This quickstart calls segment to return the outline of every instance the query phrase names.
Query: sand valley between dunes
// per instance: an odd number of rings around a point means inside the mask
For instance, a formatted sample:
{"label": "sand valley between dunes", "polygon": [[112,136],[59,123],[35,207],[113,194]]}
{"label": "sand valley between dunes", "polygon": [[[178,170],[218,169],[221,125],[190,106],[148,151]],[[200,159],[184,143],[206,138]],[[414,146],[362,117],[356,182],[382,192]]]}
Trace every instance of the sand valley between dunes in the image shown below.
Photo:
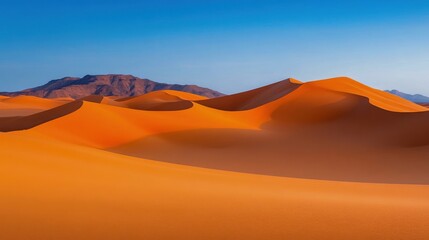
{"label": "sand valley between dunes", "polygon": [[171,90],[161,90],[134,97],[90,96],[79,99],[46,99],[29,96],[0,97],[0,239],[218,239],[429,239],[429,109],[383,91],[377,90],[345,77],[303,83],[295,79],[289,79],[242,93],[212,98]]}

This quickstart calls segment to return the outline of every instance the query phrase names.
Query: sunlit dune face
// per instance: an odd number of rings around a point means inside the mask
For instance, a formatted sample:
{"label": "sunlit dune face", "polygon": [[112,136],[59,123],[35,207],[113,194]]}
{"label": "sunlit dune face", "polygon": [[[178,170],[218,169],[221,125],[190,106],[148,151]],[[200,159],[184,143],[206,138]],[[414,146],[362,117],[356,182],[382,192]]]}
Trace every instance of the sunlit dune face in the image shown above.
{"label": "sunlit dune face", "polygon": [[292,78],[250,91],[211,99],[193,94],[169,90],[157,91],[138,96],[89,96],[79,99],[45,99],[27,96],[0,97],[0,211],[0,239],[321,239],[387,239],[426,239],[429,234],[427,226],[429,219],[429,111],[425,107],[364,85],[351,79],[343,77],[304,83]]}

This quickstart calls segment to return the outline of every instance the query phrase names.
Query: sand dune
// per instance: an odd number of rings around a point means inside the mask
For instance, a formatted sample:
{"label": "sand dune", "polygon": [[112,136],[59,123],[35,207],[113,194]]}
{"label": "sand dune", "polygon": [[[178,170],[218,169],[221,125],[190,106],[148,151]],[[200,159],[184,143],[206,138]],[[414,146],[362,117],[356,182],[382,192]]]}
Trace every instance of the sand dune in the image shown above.
{"label": "sand dune", "polygon": [[37,108],[46,109],[56,107],[72,101],[73,100],[65,98],[55,99],[46,99],[37,97],[29,96],[18,96],[16,97],[8,97],[0,99],[2,103],[20,106],[21,105],[25,106],[26,107],[33,107]]}
{"label": "sand dune", "polygon": [[[397,183],[411,183],[428,184],[429,158],[429,129],[427,125],[429,118],[429,112],[399,113],[382,110],[369,103],[367,98],[332,91],[309,89],[302,87],[284,98],[266,105],[267,108],[273,109],[270,119],[260,125],[260,129],[193,129],[185,131],[169,132],[142,138],[136,141],[112,148],[111,151],[134,156],[196,166],[243,172],[292,177],[368,182]],[[258,114],[267,110],[260,108],[253,110]],[[161,151],[166,148],[170,151]]]}
{"label": "sand dune", "polygon": [[52,99],[50,100],[31,96],[27,96],[7,97],[2,96],[0,99],[0,117],[26,116],[47,110],[64,104],[73,101],[70,99],[64,99],[66,98],[58,99]]}
{"label": "sand dune", "polygon": [[302,84],[298,80],[292,79],[288,79],[273,84],[256,89],[236,94],[210,99],[198,101],[197,102],[205,106],[222,110],[227,110],[231,111],[238,110],[246,110],[254,108],[275,100],[284,96],[298,88]]}
{"label": "sand dune", "polygon": [[258,129],[246,121],[242,121],[242,117],[207,108],[203,106],[197,105],[185,110],[173,111],[152,111],[138,110],[89,102],[85,101],[80,109],[70,114],[38,126],[31,129],[30,132],[36,132],[52,139],[82,144],[89,146],[100,148],[106,148],[121,145],[141,138],[146,136],[169,132],[179,131],[193,129],[218,128]]}
{"label": "sand dune", "polygon": [[339,78],[335,78],[323,80],[315,81],[308,84],[309,85],[315,86],[332,90],[340,92],[350,93],[365,97],[369,99],[370,103],[380,108],[391,111],[400,112],[408,112],[423,111],[427,111],[427,109],[423,108],[419,105],[411,102],[400,97],[383,91],[371,88],[352,79],[345,77],[341,77]]}
{"label": "sand dune", "polygon": [[156,91],[150,93],[135,97],[131,97],[122,99],[115,100],[123,106],[129,108],[143,110],[171,111],[176,110],[182,110],[190,108],[193,106],[192,102],[187,99],[205,99],[205,98],[193,94],[187,93],[180,94],[179,92],[175,93],[175,91]]}
{"label": "sand dune", "polygon": [[102,103],[105,98],[105,97],[98,95],[91,95],[84,97],[79,99],[79,100],[84,101],[92,102],[97,103]]}
{"label": "sand dune", "polygon": [[22,130],[29,129],[42,124],[61,117],[71,113],[75,111],[81,107],[83,102],[81,101],[73,101],[73,102],[65,104],[61,106],[27,116],[11,117],[0,117],[0,131],[5,132]]}
{"label": "sand dune", "polygon": [[211,99],[192,94],[166,90],[128,98],[89,96],[72,102],[68,99],[51,100],[28,97],[0,98],[0,174],[0,213],[0,239],[426,239],[429,234],[427,223],[429,219],[429,112],[427,108],[367,86],[348,78],[335,78],[304,83],[291,79],[242,93]]}

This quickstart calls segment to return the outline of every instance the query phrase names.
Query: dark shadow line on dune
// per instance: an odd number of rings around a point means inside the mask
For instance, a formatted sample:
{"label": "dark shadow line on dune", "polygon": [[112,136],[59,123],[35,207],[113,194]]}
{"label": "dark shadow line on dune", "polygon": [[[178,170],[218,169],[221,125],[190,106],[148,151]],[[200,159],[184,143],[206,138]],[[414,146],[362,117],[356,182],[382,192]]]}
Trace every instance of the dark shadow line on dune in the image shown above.
{"label": "dark shadow line on dune", "polygon": [[74,112],[81,108],[83,101],[77,100],[42,112],[27,116],[11,117],[6,117],[0,118],[0,132],[7,132],[23,130],[30,129],[37,126],[42,124],[64,116]]}

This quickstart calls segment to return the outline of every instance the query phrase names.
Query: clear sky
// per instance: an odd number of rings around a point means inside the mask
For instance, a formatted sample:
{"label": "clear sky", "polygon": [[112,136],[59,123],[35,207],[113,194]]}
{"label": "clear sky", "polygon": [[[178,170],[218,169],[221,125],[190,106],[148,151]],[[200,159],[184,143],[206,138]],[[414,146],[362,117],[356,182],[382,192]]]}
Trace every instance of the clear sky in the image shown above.
{"label": "clear sky", "polygon": [[48,0],[42,1],[0,0],[0,91],[18,90],[43,84],[50,80],[67,76],[81,76],[89,74],[124,73],[163,82],[201,85],[226,93],[238,92],[291,77],[305,81],[338,76],[349,76],[366,84],[383,89],[398,89],[406,92],[429,94],[429,1],[410,0],[406,1],[349,0],[327,1],[304,0],[296,1],[265,0],[261,1],[247,0],[176,0],[132,1]]}

